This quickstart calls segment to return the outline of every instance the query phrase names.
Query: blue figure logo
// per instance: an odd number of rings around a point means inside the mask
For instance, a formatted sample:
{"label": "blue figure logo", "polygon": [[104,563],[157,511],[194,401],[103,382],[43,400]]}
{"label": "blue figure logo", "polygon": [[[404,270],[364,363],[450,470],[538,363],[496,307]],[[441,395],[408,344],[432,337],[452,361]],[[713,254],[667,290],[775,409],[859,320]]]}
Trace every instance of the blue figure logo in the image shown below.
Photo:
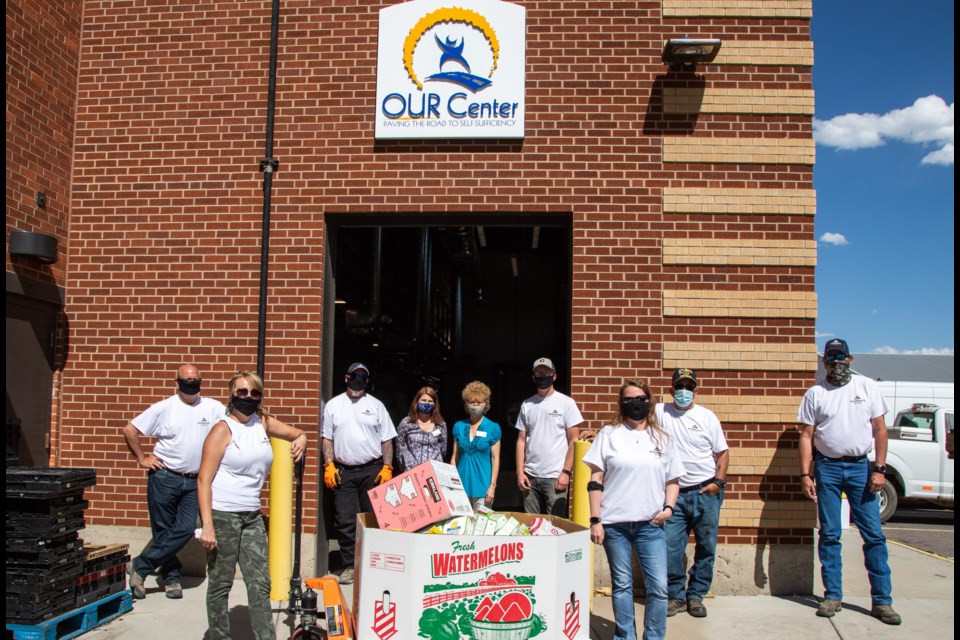
{"label": "blue figure logo", "polygon": [[[428,81],[444,81],[451,82],[461,85],[475,93],[493,83],[489,79],[471,74],[469,64],[463,54],[465,41],[462,37],[458,43],[455,38],[447,37],[442,42],[439,37],[435,35],[435,40],[442,53],[439,63],[440,72],[427,77]],[[455,63],[461,65],[466,71],[457,71],[443,72],[443,66],[448,63]]]}

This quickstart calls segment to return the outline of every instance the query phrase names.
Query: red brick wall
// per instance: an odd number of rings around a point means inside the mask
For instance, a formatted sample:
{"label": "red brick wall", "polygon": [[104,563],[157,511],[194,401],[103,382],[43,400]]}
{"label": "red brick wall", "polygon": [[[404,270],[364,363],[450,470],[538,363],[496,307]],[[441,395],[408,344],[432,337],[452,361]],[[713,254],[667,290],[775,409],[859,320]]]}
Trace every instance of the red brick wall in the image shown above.
{"label": "red brick wall", "polygon": [[[70,195],[70,185],[82,4],[81,0],[8,0],[6,4],[6,229],[41,233],[54,236],[58,239],[59,259],[55,265],[42,265],[32,258],[10,257],[7,251],[6,269],[32,279],[64,286],[66,272],[67,230]],[[44,192],[48,201],[45,210],[37,206],[37,192]]]}
{"label": "red brick wall", "polygon": [[[811,217],[663,215],[660,198],[663,187],[812,188],[812,167],[662,163],[662,139],[668,135],[811,138],[811,118],[799,116],[666,116],[656,104],[666,68],[659,58],[664,39],[684,34],[762,40],[809,40],[809,22],[792,20],[686,20],[662,18],[659,2],[527,2],[527,133],[524,141],[375,141],[373,135],[378,11],[385,3],[307,0],[283,5],[280,38],[275,157],[282,163],[274,181],[266,374],[268,399],[280,417],[315,434],[320,381],[324,214],[458,212],[573,213],[572,391],[590,424],[608,418],[615,389],[625,376],[642,376],[666,385],[660,358],[664,339],[810,343],[814,320],[663,318],[659,302],[664,284],[758,290],[813,291],[813,267],[692,268],[662,265],[661,238],[711,236],[772,240],[813,239]],[[88,515],[97,524],[145,524],[143,477],[124,447],[118,429],[151,402],[173,391],[172,374],[180,361],[196,362],[218,397],[228,376],[239,367],[255,367],[261,195],[257,165],[263,154],[270,2],[201,3],[171,0],[165,3],[86,2],[80,74],[68,300],[71,340],[64,390],[64,460],[102,470]],[[708,84],[720,86],[811,89],[810,68],[712,66],[701,71]],[[711,389],[728,394],[768,392],[799,397],[809,382],[807,374],[709,371]],[[726,425],[736,446],[775,446],[785,425]],[[756,536],[756,530],[724,532],[730,539]],[[785,531],[765,534],[790,540],[802,534]],[[316,464],[307,473],[316,482]]]}

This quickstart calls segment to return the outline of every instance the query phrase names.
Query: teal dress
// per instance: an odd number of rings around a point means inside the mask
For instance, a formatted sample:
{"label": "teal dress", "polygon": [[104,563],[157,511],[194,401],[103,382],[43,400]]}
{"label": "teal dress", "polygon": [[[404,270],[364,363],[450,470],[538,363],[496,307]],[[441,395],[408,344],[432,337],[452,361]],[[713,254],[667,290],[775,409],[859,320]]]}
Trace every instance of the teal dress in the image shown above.
{"label": "teal dress", "polygon": [[466,492],[472,500],[484,498],[491,481],[492,466],[491,447],[501,440],[501,430],[498,424],[484,417],[479,425],[473,441],[470,440],[470,420],[463,420],[456,423],[453,427],[453,436],[458,448],[458,460],[454,461]]}

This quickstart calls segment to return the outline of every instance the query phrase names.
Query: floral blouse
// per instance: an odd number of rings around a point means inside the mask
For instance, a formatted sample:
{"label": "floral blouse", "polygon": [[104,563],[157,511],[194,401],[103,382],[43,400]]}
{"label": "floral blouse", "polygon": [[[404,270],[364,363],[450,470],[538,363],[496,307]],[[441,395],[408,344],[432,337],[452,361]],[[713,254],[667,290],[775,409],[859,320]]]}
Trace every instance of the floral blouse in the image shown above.
{"label": "floral blouse", "polygon": [[401,466],[400,472],[407,471],[429,460],[443,461],[447,447],[447,430],[444,422],[437,423],[432,433],[425,432],[418,424],[416,420],[412,420],[406,415],[397,427],[397,438],[396,447],[398,460]]}

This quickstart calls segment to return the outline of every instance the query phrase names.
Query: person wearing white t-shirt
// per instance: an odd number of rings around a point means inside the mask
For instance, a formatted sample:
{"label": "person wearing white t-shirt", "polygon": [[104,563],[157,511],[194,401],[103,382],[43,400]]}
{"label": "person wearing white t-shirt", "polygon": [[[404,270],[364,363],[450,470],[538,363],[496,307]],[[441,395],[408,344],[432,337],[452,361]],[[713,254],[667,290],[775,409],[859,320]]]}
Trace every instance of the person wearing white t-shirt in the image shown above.
{"label": "person wearing white t-shirt", "polygon": [[[876,383],[866,377],[852,374],[849,364],[853,361],[846,340],[832,339],[825,344],[823,359],[826,376],[806,392],[798,410],[797,419],[802,425],[799,447],[801,487],[803,495],[817,503],[819,520],[818,551],[825,594],[817,612],[818,616],[831,618],[842,609],[841,518],[842,493],[847,495],[852,519],[861,536],[872,601],[871,615],[887,624],[900,625],[901,617],[892,609],[892,585],[886,540],[881,527],[877,494],[884,487],[888,436],[884,419],[888,406]],[[875,449],[875,462],[871,465],[867,457],[871,449]]]}
{"label": "person wearing white t-shirt", "polygon": [[[154,404],[123,427],[122,431],[127,447],[141,466],[148,470],[147,501],[152,534],[151,546],[133,559],[130,569],[130,586],[133,598],[142,599],[146,597],[144,579],[157,571],[167,598],[182,599],[181,564],[176,554],[193,538],[198,510],[197,479],[204,440],[215,423],[223,418],[226,411],[224,405],[216,400],[200,396],[201,378],[198,368],[190,363],[178,367],[176,378],[178,389],[174,395]],[[145,453],[141,443],[141,435],[156,438],[151,454]]]}
{"label": "person wearing white t-shirt", "polygon": [[524,498],[524,509],[526,513],[549,514],[567,518],[567,493],[573,466],[574,442],[578,437],[583,418],[574,400],[553,388],[557,377],[553,362],[547,358],[540,358],[533,363],[533,380],[537,387],[537,393],[525,400],[521,405],[516,427],[521,433],[516,445],[516,463],[518,486]]}
{"label": "person wearing white t-shirt", "polygon": [[350,365],[344,378],[347,388],[345,392],[331,399],[325,406],[322,417],[322,452],[324,463],[324,482],[326,487],[334,492],[334,527],[339,545],[343,569],[339,577],[340,584],[352,584],[354,577],[356,520],[358,513],[373,511],[368,492],[371,488],[393,479],[392,465],[394,450],[393,440],[397,435],[396,428],[383,403],[366,392],[370,377],[369,367],[356,361]]}
{"label": "person wearing white t-shirt", "polygon": [[[656,415],[661,425],[672,437],[684,468],[675,513],[664,526],[668,551],[668,618],[685,609],[691,616],[701,618],[708,614],[702,602],[712,583],[720,514],[729,459],[728,448],[719,419],[713,412],[695,402],[697,384],[697,374],[689,368],[677,368],[672,375],[673,404],[657,404]],[[690,567],[688,581],[683,565],[688,539],[692,531],[695,541],[694,557]]]}
{"label": "person wearing white t-shirt", "polygon": [[257,374],[242,370],[230,380],[227,415],[212,428],[204,443],[198,483],[198,493],[201,522],[200,543],[207,551],[207,592],[206,601],[208,624],[207,640],[228,640],[238,634],[231,634],[228,601],[238,563],[246,588],[250,622],[255,640],[277,640],[270,602],[270,581],[266,530],[261,512],[261,491],[274,459],[270,437],[291,441],[290,454],[295,463],[302,458],[309,440],[304,432],[281,421],[263,409],[263,381]]}
{"label": "person wearing white t-shirt", "polygon": [[587,488],[590,511],[590,536],[594,543],[603,545],[611,571],[613,612],[615,625],[614,640],[636,640],[632,563],[634,549],[643,572],[646,594],[642,640],[663,640],[666,635],[667,601],[667,547],[663,526],[673,515],[679,490],[678,481],[684,471],[671,436],[657,423],[656,414],[650,411],[656,399],[647,383],[628,380],[620,387],[617,411],[612,421],[597,434],[582,461],[592,470]]}

